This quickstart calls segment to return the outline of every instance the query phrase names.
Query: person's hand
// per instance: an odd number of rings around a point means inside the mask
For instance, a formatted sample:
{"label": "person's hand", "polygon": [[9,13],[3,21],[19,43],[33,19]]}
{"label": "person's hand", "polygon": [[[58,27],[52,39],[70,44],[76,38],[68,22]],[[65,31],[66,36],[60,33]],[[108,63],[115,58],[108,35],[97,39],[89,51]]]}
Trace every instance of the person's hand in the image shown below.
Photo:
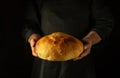
{"label": "person's hand", "polygon": [[40,37],[41,36],[37,34],[33,34],[29,37],[28,41],[30,44],[31,49],[32,53],[33,56],[37,57],[38,56],[36,52],[35,51],[35,47],[36,43]]}
{"label": "person's hand", "polygon": [[98,43],[102,40],[101,37],[96,33],[98,32],[92,31],[89,33],[87,33],[89,34],[82,39],[84,47],[84,51],[78,56],[80,57],[78,57],[72,60],[75,60],[73,61],[79,60],[85,57],[90,54],[92,46]]}
{"label": "person's hand", "polygon": [[84,38],[83,41],[84,48],[83,52],[79,55],[80,56],[72,60],[74,60],[75,61],[81,59],[89,54],[90,54],[91,49],[92,45],[92,44],[91,40],[87,39]]}

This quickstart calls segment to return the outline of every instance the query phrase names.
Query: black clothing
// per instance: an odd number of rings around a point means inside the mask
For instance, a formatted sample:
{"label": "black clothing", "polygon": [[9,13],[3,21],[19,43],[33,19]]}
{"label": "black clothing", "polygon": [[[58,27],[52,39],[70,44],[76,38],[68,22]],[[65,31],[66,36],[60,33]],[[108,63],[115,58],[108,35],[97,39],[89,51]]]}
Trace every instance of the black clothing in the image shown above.
{"label": "black clothing", "polygon": [[[24,29],[23,35],[26,40],[28,40],[29,36],[33,33],[38,33],[42,36],[49,34],[53,32],[59,31],[67,33],[72,35],[80,39],[82,39],[89,31],[93,30],[97,32],[100,35],[103,40],[107,38],[111,32],[112,30],[113,25],[112,24],[112,17],[107,6],[105,6],[104,2],[101,0],[42,0],[34,0],[30,2],[28,2],[25,10]],[[35,58],[34,68],[33,73],[34,73],[32,78],[95,78],[94,63],[93,65],[92,55],[88,55],[88,56],[80,60],[76,61],[72,61],[72,60],[65,62],[51,62],[44,60],[40,60],[42,59]]]}
{"label": "black clothing", "polygon": [[99,34],[103,39],[107,37],[110,33],[112,29],[112,22],[111,15],[107,6],[105,6],[103,0],[67,0],[43,0],[45,1],[40,0],[36,0],[28,3],[26,4],[28,5],[26,10],[25,13],[26,13],[24,17],[25,17],[25,24],[26,29],[24,33],[24,37],[27,38],[28,38],[31,33],[40,33],[40,35],[43,35],[48,34],[52,32],[59,31],[65,32],[73,35],[79,38],[83,38],[90,30],[94,30],[98,32]]}
{"label": "black clothing", "polygon": [[53,62],[55,61],[51,62],[46,60],[42,60],[37,58],[35,58],[32,74],[32,77],[30,78],[95,78],[96,74],[95,73],[95,67],[92,59],[91,56],[88,56],[83,59],[76,61],[68,60],[70,61],[60,62]]}

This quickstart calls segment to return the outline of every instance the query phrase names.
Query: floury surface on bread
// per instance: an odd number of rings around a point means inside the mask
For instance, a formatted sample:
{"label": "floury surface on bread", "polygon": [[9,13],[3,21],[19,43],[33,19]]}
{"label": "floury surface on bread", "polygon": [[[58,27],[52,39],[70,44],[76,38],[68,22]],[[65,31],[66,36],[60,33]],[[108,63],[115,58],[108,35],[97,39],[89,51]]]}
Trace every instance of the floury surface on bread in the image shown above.
{"label": "floury surface on bread", "polygon": [[39,58],[46,60],[53,61],[65,61],[73,59],[79,56],[83,51],[83,45],[82,41],[81,41],[75,37],[69,34],[61,32],[55,32],[50,34],[49,34],[45,36],[44,36],[37,41],[35,48],[36,53],[37,53]]}

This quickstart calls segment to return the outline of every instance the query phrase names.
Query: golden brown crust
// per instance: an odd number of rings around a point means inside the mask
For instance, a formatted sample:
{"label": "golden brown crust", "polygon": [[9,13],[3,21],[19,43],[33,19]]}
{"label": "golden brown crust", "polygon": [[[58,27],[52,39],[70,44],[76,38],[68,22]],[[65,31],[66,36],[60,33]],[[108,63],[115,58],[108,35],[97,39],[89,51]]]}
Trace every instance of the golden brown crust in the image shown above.
{"label": "golden brown crust", "polygon": [[35,49],[36,53],[38,53],[38,56],[39,58],[51,61],[64,61],[72,59],[78,57],[83,51],[83,43],[78,39],[68,34],[61,32],[54,32],[54,33],[47,35],[41,38],[37,41]]}

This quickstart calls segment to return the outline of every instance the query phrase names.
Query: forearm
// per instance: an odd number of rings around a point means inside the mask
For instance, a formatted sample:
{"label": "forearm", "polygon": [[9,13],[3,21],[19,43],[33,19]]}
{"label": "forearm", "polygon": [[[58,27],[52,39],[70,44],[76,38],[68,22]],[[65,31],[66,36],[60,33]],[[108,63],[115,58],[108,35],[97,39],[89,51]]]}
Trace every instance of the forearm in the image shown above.
{"label": "forearm", "polygon": [[94,24],[95,25],[91,25],[94,26],[90,29],[93,31],[95,31],[99,34],[103,41],[110,36],[111,33],[113,29],[114,25],[114,19],[110,9],[108,5],[106,4],[105,4],[104,0],[93,0],[93,18],[94,22],[93,20]]}
{"label": "forearm", "polygon": [[35,10],[35,5],[33,0],[28,0],[30,1],[25,2],[26,5],[24,9],[23,20],[23,24],[22,35],[26,42],[28,42],[28,40],[32,34],[36,33],[37,34],[41,34],[40,25],[38,18],[36,8]]}

